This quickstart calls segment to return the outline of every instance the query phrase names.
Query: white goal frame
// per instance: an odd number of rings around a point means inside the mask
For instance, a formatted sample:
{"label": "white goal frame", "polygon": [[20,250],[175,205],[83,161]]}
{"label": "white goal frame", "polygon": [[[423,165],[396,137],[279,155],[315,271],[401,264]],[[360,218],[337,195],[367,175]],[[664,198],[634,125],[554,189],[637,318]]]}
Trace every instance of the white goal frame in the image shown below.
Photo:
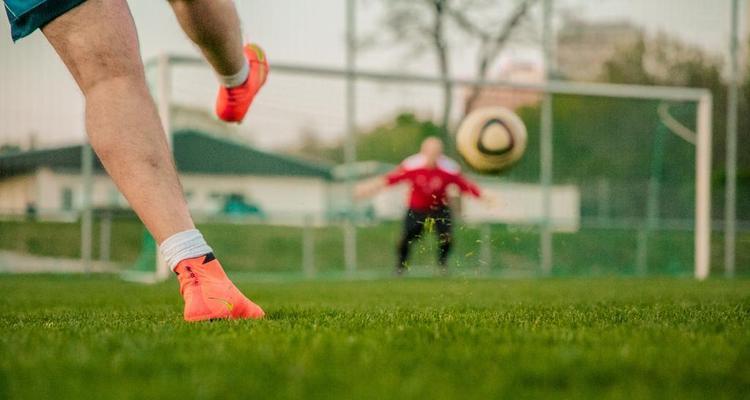
{"label": "white goal frame", "polygon": [[[543,93],[602,97],[697,102],[695,154],[695,199],[694,268],[694,277],[702,281],[710,275],[711,243],[711,187],[710,183],[712,146],[712,95],[709,90],[701,88],[653,86],[571,82],[551,80],[545,83],[522,83],[499,80],[442,79],[438,77],[412,74],[386,73],[356,69],[327,67],[317,67],[294,64],[274,63],[272,67],[273,73],[335,78],[352,82],[357,80],[366,81],[433,85],[447,83],[459,86],[479,86],[534,91]],[[156,68],[158,72],[157,82],[155,90],[158,106],[166,132],[170,132],[171,68],[177,65],[208,65],[201,57],[169,55],[163,54],[146,63],[146,68]],[[166,278],[170,273],[162,261],[155,272],[157,279]],[[356,105],[346,106],[347,118],[353,121],[353,116],[356,112]],[[542,167],[551,168],[551,159],[541,159]],[[356,95],[353,91],[347,91],[347,97]],[[550,190],[543,190],[544,196],[550,196]],[[545,136],[551,140],[551,131]],[[351,128],[348,134],[352,135],[355,131]],[[552,262],[542,259],[543,264]]]}

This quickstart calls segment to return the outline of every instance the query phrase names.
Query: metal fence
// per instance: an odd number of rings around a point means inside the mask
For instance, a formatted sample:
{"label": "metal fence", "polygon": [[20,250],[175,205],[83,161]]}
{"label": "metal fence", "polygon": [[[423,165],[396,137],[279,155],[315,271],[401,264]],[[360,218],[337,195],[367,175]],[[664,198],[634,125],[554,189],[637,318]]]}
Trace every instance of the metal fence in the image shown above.
{"label": "metal fence", "polygon": [[[747,257],[734,242],[746,240],[742,222],[736,222],[737,111],[739,72],[739,0],[731,0],[729,63],[725,193],[711,193],[711,94],[704,89],[585,83],[548,79],[558,73],[555,63],[560,20],[552,1],[543,1],[538,9],[538,29],[545,69],[541,81],[443,78],[427,74],[395,73],[359,67],[358,61],[366,56],[358,45],[362,38],[360,1],[345,1],[343,63],[336,67],[272,61],[273,74],[247,125],[220,132],[245,140],[253,139],[261,149],[272,145],[267,136],[293,144],[303,132],[324,145],[341,144],[341,161],[349,165],[361,159],[356,152],[358,135],[386,124],[400,113],[411,112],[421,121],[440,121],[444,85],[450,85],[455,96],[449,120],[454,127],[461,115],[462,95],[475,86],[504,97],[534,97],[538,101],[518,108],[531,133],[531,147],[522,164],[501,182],[535,184],[542,190],[540,219],[527,223],[493,220],[456,227],[469,244],[456,248],[454,263],[494,266],[488,270],[521,268],[526,273],[543,275],[581,272],[639,274],[669,271],[706,277],[710,267],[725,266],[725,273],[731,277]],[[223,245],[246,235],[250,243],[255,232],[269,231],[269,246],[256,251],[290,255],[248,267],[227,259],[229,269],[261,272],[286,271],[342,271],[352,275],[358,271],[387,270],[392,266],[392,248],[400,229],[398,223],[375,220],[366,223],[348,218],[332,221],[323,226],[301,223],[288,226],[271,221],[256,221],[212,215],[203,219],[208,232],[216,228],[215,244],[229,254],[233,253]],[[76,222],[33,221],[24,215],[23,221],[0,221],[10,240],[5,247],[29,256],[83,257],[85,270],[98,268],[94,260],[108,255],[121,268],[143,252],[143,231],[130,226],[131,217],[107,217],[92,210],[91,180],[96,171],[83,168],[79,201],[83,210]],[[163,54],[147,63],[148,72],[167,132],[206,121],[193,115],[209,114],[215,82],[211,73],[199,58]],[[576,233],[555,231],[552,188],[561,185],[574,185],[580,192],[580,227]],[[598,152],[597,159],[611,161],[603,172],[576,175],[568,167],[581,151]],[[695,146],[680,138],[658,113],[665,104],[689,132],[697,132]],[[608,118],[577,121],[583,110],[612,111],[611,125],[602,125]],[[41,243],[61,249],[55,242],[66,243],[71,236],[80,239],[74,250],[54,252],[41,249]],[[25,224],[42,233],[12,236]],[[47,223],[60,223],[58,234],[44,234]],[[724,215],[711,214],[711,205],[724,203]],[[91,151],[82,149],[82,166],[90,165]],[[235,259],[248,261],[259,256],[245,251]],[[128,242],[127,250],[104,244]],[[289,247],[272,247],[288,236]],[[303,220],[317,217],[300,214],[292,218]],[[623,136],[640,145],[629,147]],[[347,190],[353,181],[338,182]],[[592,164],[591,169],[603,169],[602,164]],[[337,256],[318,255],[329,251]],[[426,258],[416,264],[429,264]]]}

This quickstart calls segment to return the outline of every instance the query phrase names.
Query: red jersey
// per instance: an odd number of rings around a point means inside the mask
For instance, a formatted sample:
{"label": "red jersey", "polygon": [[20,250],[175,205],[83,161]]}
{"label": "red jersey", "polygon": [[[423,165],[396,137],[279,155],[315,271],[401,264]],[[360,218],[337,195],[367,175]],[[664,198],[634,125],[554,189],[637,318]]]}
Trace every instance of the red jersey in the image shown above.
{"label": "red jersey", "polygon": [[386,181],[389,186],[407,180],[411,185],[411,192],[409,202],[409,208],[417,210],[426,211],[447,205],[447,188],[451,185],[455,185],[464,193],[468,193],[476,197],[480,197],[480,190],[475,184],[467,180],[461,175],[460,166],[454,161],[447,157],[441,157],[435,167],[429,167],[424,156],[417,154],[407,158],[393,171],[386,175]]}

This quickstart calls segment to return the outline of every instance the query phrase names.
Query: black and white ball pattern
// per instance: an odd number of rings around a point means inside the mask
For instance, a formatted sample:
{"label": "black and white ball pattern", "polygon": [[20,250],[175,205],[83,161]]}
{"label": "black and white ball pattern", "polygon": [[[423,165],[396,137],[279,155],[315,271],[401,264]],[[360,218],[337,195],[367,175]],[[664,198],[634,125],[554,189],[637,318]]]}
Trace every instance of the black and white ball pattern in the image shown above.
{"label": "black and white ball pattern", "polygon": [[466,116],[460,125],[456,137],[457,149],[468,165],[479,172],[492,173],[500,172],[510,167],[521,158],[525,150],[527,141],[527,131],[523,122],[514,112],[502,107],[487,107],[473,111]]}

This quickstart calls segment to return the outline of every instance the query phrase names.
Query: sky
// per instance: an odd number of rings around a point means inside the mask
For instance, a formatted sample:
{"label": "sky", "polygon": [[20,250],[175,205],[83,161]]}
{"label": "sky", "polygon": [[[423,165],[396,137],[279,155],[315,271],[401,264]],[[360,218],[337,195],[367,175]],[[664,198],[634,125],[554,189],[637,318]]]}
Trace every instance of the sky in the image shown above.
{"label": "sky", "polygon": [[[27,145],[32,135],[40,146],[80,142],[83,138],[83,100],[71,78],[42,35],[38,32],[14,45],[10,40],[7,20],[0,16],[0,142]],[[344,0],[236,0],[246,36],[263,45],[272,63],[336,66],[344,65]],[[262,147],[288,146],[298,142],[303,131],[330,140],[344,132],[344,86],[342,82],[315,78],[286,76],[272,73],[268,85],[255,105],[240,135]],[[595,20],[628,20],[652,32],[664,31],[716,53],[725,54],[729,35],[730,0],[558,0],[555,7],[559,13],[565,12]],[[149,59],[163,52],[193,55],[199,54],[179,28],[166,1],[152,0],[129,0],[138,30],[143,58]],[[429,116],[437,112],[439,92],[433,88],[403,85],[377,85],[364,83],[358,86],[358,123],[367,125],[386,118],[397,109],[414,109]],[[217,84],[207,68],[185,68],[175,72],[173,85],[175,101],[207,109],[211,107]],[[360,68],[386,71],[405,71],[434,74],[433,64],[428,58],[411,57],[405,49],[370,49],[357,61]],[[369,0],[358,14],[359,34],[377,35],[381,16],[375,0]],[[457,49],[452,68],[456,76],[469,77],[474,69],[469,49]],[[539,59],[537,45],[520,44],[511,47],[504,55],[505,59],[514,58]]]}

